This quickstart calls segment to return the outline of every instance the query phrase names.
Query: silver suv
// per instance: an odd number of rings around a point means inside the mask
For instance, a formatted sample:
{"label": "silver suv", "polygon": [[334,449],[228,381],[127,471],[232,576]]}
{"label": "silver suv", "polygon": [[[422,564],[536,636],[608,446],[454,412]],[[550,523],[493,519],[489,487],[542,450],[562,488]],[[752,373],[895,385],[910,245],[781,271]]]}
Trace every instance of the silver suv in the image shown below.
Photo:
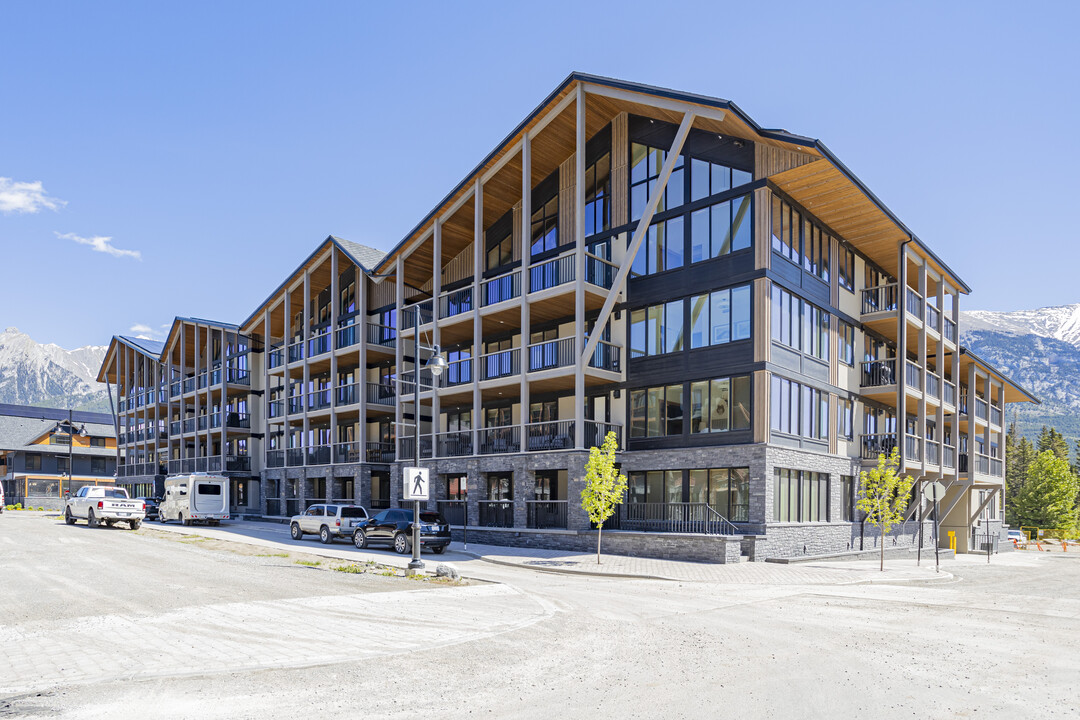
{"label": "silver suv", "polygon": [[304,513],[292,517],[290,521],[291,538],[298,541],[306,534],[318,534],[321,542],[329,545],[335,537],[351,538],[353,526],[368,518],[367,510],[361,506],[346,504],[319,504],[310,506]]}

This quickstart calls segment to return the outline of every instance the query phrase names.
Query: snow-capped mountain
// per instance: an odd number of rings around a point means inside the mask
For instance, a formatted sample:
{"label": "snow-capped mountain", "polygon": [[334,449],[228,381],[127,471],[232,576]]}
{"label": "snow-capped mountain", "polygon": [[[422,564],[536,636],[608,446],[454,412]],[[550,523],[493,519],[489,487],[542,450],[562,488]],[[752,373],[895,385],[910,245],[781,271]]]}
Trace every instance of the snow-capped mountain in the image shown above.
{"label": "snow-capped mountain", "polygon": [[1080,438],[1080,304],[1008,312],[968,311],[960,313],[960,338],[962,344],[997,367],[1037,397],[1043,404],[1019,403],[1010,405],[1006,412],[1007,421],[1016,420],[1022,433],[1030,437],[1037,435],[1041,425],[1054,426],[1070,438]]}
{"label": "snow-capped mountain", "polygon": [[103,346],[88,346],[68,351],[54,344],[39,344],[27,335],[12,327],[0,332],[0,403],[7,403],[100,411],[109,412],[109,404],[106,386],[96,382],[96,375],[107,349]]}

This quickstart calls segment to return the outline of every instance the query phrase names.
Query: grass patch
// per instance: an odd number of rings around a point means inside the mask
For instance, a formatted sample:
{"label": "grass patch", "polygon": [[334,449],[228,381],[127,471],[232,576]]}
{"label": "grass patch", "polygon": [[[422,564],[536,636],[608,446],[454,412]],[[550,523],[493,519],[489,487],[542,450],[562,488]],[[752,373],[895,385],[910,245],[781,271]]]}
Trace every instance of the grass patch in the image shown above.
{"label": "grass patch", "polygon": [[312,561],[300,559],[295,561],[296,564],[311,567],[317,567],[322,565],[321,561]]}
{"label": "grass patch", "polygon": [[337,566],[333,567],[333,570],[344,573],[353,574],[363,574],[367,571],[365,569],[359,566],[355,565],[346,565],[344,566]]}
{"label": "grass patch", "polygon": [[256,557],[277,558],[288,558],[290,554],[282,552],[284,553],[258,553],[252,556]]}

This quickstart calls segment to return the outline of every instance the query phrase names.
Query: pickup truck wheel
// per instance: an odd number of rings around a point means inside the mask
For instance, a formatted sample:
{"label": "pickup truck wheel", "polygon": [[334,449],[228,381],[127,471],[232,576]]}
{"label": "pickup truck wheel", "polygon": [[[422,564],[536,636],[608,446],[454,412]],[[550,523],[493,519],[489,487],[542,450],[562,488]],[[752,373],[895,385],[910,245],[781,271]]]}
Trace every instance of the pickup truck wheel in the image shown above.
{"label": "pickup truck wheel", "polygon": [[447,546],[442,545],[438,546],[432,546],[431,549],[433,553],[438,554],[442,554],[445,550]]}
{"label": "pickup truck wheel", "polygon": [[408,554],[411,550],[411,545],[405,533],[399,531],[394,538],[394,550],[399,554]]}
{"label": "pickup truck wheel", "polygon": [[333,539],[327,526],[322,526],[320,530],[320,541],[324,544],[331,544]]}
{"label": "pickup truck wheel", "polygon": [[303,536],[303,533],[298,523],[291,523],[290,533],[293,540],[301,540]]}
{"label": "pickup truck wheel", "polygon": [[137,520],[131,520],[129,523],[130,529],[134,531],[139,529],[141,525],[141,521]]}
{"label": "pickup truck wheel", "polygon": [[114,525],[114,521],[108,519],[104,521],[106,526],[110,528],[112,528],[116,525]]}
{"label": "pickup truck wheel", "polygon": [[88,509],[87,523],[89,527],[95,528],[99,526],[99,523],[96,517],[92,508]]}
{"label": "pickup truck wheel", "polygon": [[76,521],[74,517],[71,515],[70,508],[65,508],[65,513],[64,515],[65,523],[69,525],[74,525]]}
{"label": "pickup truck wheel", "polygon": [[357,529],[353,535],[353,540],[354,546],[358,549],[366,549],[368,544],[368,543],[365,531],[361,529]]}

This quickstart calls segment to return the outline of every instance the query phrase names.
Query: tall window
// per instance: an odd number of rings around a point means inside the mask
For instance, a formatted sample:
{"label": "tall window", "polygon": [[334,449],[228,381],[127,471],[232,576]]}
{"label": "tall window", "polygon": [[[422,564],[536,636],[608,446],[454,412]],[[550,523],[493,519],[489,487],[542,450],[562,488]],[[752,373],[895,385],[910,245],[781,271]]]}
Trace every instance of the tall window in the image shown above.
{"label": "tall window", "polygon": [[750,375],[693,382],[690,385],[690,401],[691,411],[690,434],[725,432],[729,430],[741,430],[750,428]]}
{"label": "tall window", "polygon": [[828,522],[828,474],[776,468],[774,486],[774,522]]}
{"label": "tall window", "polygon": [[772,290],[771,334],[773,340],[821,360],[828,360],[830,314],[825,311],[774,284]]}
{"label": "tall window", "polygon": [[798,211],[778,197],[773,196],[771,210],[771,244],[775,252],[800,265],[808,272],[825,281],[829,280],[829,248],[831,244],[830,236],[812,223]]}
{"label": "tall window", "polygon": [[854,512],[856,485],[854,476],[848,475],[841,475],[841,501],[842,521],[849,522],[854,521]]}
{"label": "tall window", "polygon": [[803,260],[803,269],[828,283],[829,277],[829,255],[830,239],[828,235],[822,232],[820,228],[803,219],[803,243],[804,247]]}
{"label": "tall window", "polygon": [[771,429],[780,433],[817,440],[828,440],[828,398],[827,393],[773,374],[771,389]]}
{"label": "tall window", "polygon": [[347,286],[340,291],[340,301],[339,314],[346,315],[356,312],[356,287],[355,282],[349,282]]}
{"label": "tall window", "polygon": [[837,407],[838,411],[837,424],[837,433],[839,438],[849,440],[853,440],[853,418],[854,404],[851,399],[843,398],[839,398]]}
{"label": "tall window", "polygon": [[724,468],[724,469],[690,470],[690,502],[704,502],[729,520],[735,522],[748,522],[749,490],[749,468]]}
{"label": "tall window", "polygon": [[683,309],[684,301],[680,299],[663,304],[631,311],[631,357],[635,358],[681,351],[683,347]]}
{"label": "tall window", "polygon": [[659,437],[669,435],[681,435],[683,430],[683,387],[682,384],[635,390],[631,390],[631,437]]}
{"label": "tall window", "polygon": [[750,305],[750,285],[745,285],[691,297],[691,347],[695,348],[751,338]]}
{"label": "tall window", "polygon": [[555,195],[533,212],[531,223],[531,254],[536,255],[555,249],[558,245],[558,195]]}
{"label": "tall window", "polygon": [[683,258],[685,243],[683,217],[676,217],[650,226],[645,239],[634,260],[630,271],[635,275],[648,275],[683,266]]}
{"label": "tall window", "polygon": [[[656,186],[667,154],[666,150],[632,142],[631,151],[631,221],[640,219],[646,206],[656,190]],[[683,175],[684,160],[681,154],[676,161],[675,167],[666,186],[665,193],[658,203],[657,212],[682,205],[685,201],[685,191]]]}
{"label": "tall window", "polygon": [[751,204],[750,194],[694,211],[691,215],[691,263],[717,257],[750,247],[752,231]]}
{"label": "tall window", "polygon": [[[513,239],[512,232],[500,240],[491,244],[487,252],[487,269],[489,270],[509,264],[513,261]],[[534,250],[534,254],[539,251]]]}
{"label": "tall window", "polygon": [[25,470],[41,470],[41,454],[27,453],[25,456]]}
{"label": "tall window", "polygon": [[838,280],[840,287],[844,288],[851,292],[855,293],[855,265],[854,252],[845,246],[841,245],[839,249],[838,258]]}
{"label": "tall window", "polygon": [[699,159],[693,157],[690,161],[691,193],[691,200],[696,201],[735,188],[752,181],[752,173]]}
{"label": "tall window", "polygon": [[854,327],[850,324],[844,321],[839,321],[838,334],[838,359],[845,364],[850,366],[854,366]]}
{"label": "tall window", "polygon": [[588,236],[608,230],[610,225],[610,154],[604,154],[597,162],[587,167],[585,175],[585,235]]}
{"label": "tall window", "polygon": [[447,487],[447,500],[466,500],[467,476],[462,474],[457,475],[446,475]]}

